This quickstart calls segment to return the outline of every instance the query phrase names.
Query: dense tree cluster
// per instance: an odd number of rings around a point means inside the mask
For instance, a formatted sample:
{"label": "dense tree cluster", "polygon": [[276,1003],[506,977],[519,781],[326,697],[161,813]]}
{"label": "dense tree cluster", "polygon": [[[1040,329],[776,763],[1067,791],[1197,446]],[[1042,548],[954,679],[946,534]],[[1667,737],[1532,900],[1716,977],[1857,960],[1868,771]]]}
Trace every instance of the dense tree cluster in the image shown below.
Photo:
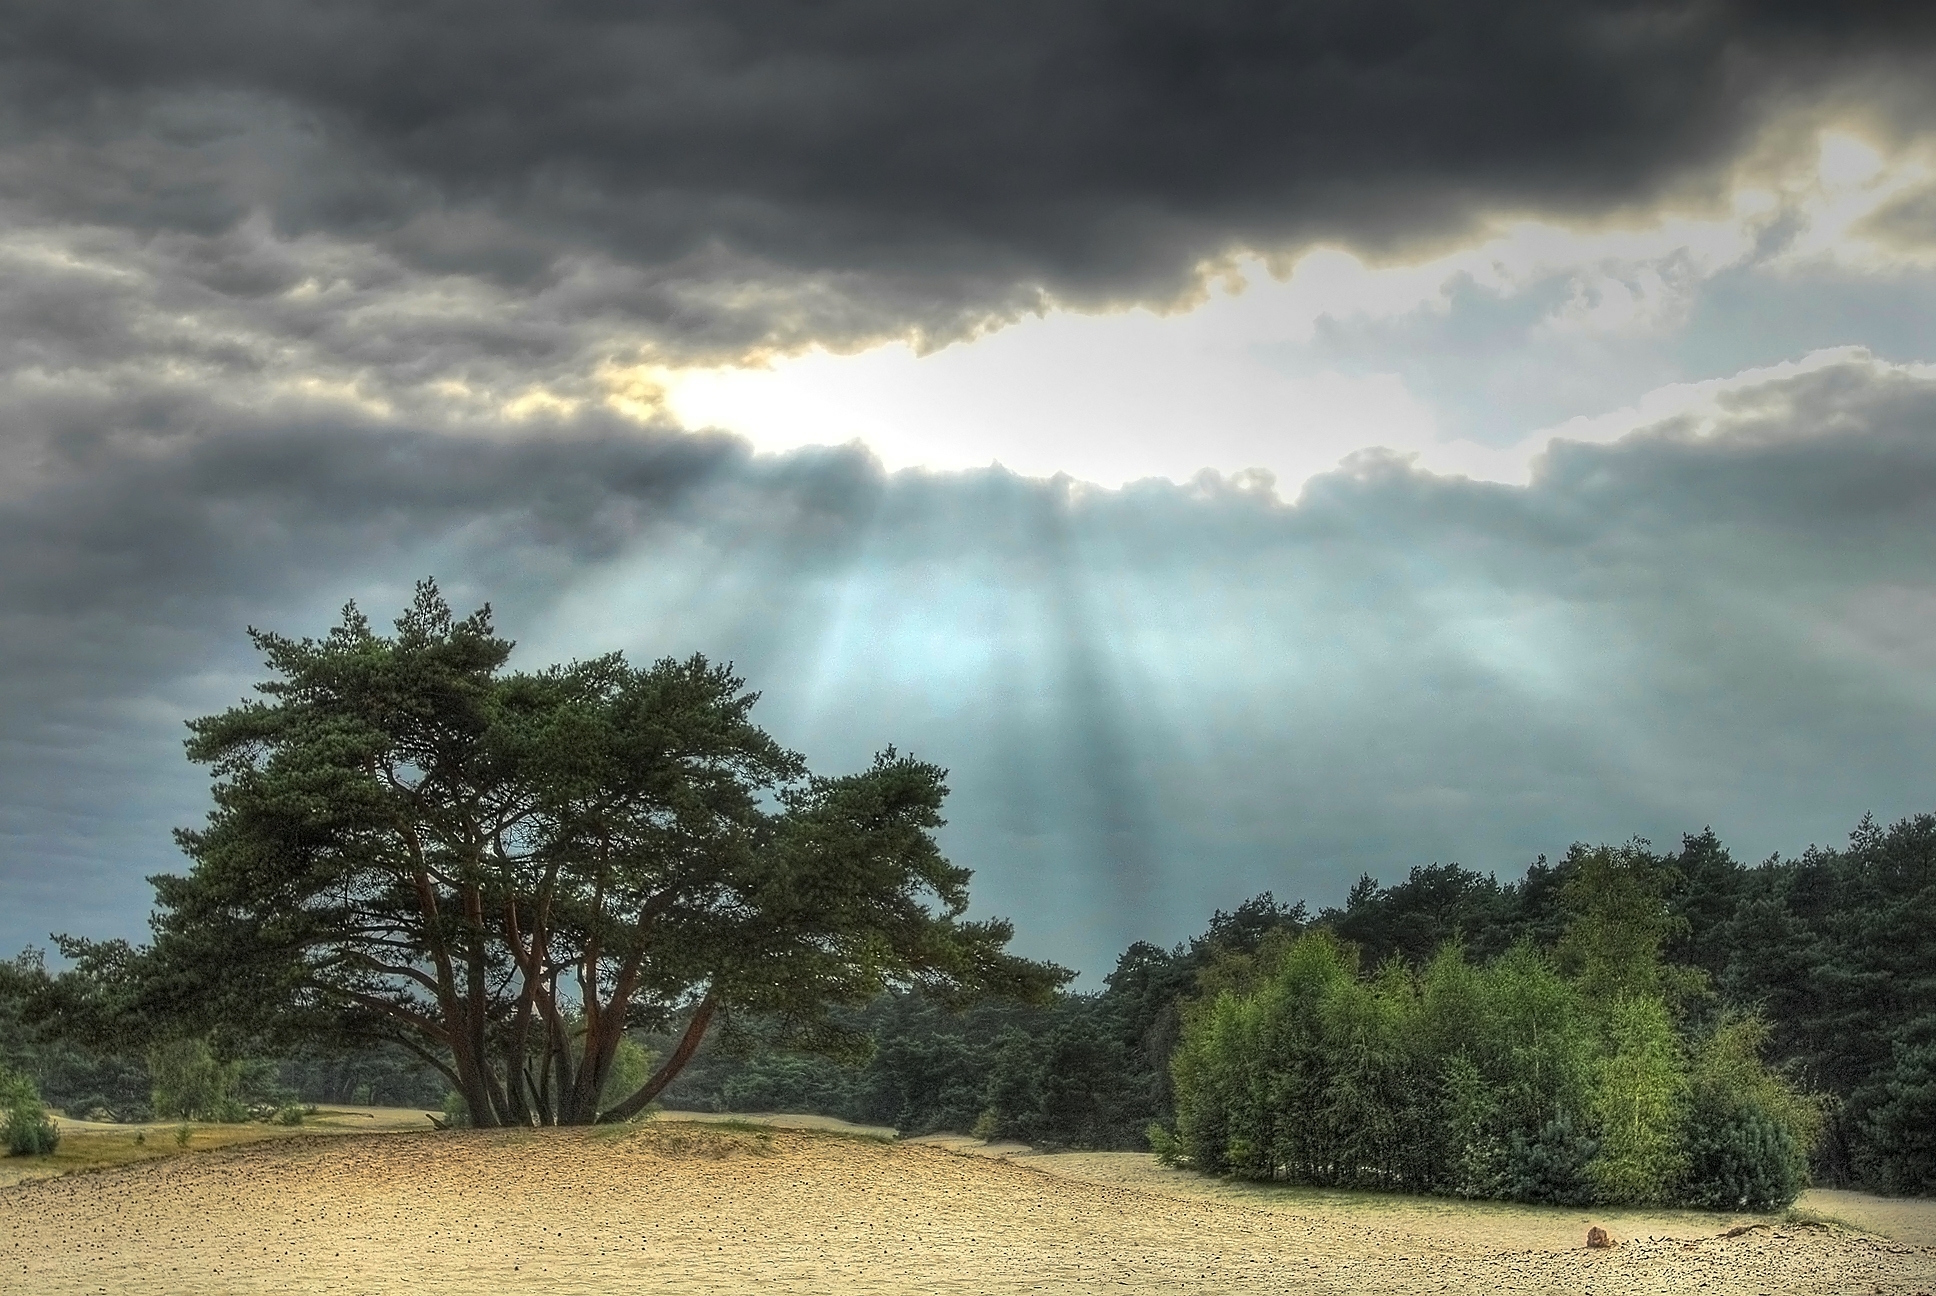
{"label": "dense tree cluster", "polygon": [[1176,1136],[1158,1132],[1159,1150],[1206,1171],[1318,1184],[1576,1204],[1675,1201],[1713,1207],[1764,1209],[1789,1203],[1806,1182],[1807,1156],[1819,1123],[1818,1108],[1759,1062],[1764,1028],[1756,1018],[1724,1018],[1703,1032],[1679,1030],[1673,988],[1645,934],[1636,937],[1620,902],[1649,897],[1645,861],[1595,853],[1569,889],[1601,888],[1566,931],[1558,961],[1523,943],[1482,967],[1471,964],[1458,944],[1444,945],[1421,972],[1395,957],[1369,975],[1360,972],[1355,951],[1326,929],[1274,942],[1189,1010],[1174,1065],[1177,1087]]}
{"label": "dense tree cluster", "polygon": [[[803,1049],[784,1023],[757,1012],[733,1014],[660,1096],[674,1108],[808,1111],[915,1132],[958,1130],[1058,1147],[1143,1148],[1149,1136],[1207,1169],[1556,1201],[1654,1196],[1712,1205],[1778,1200],[1796,1186],[1803,1156],[1815,1181],[1911,1193],[1936,1193],[1936,923],[1936,816],[1920,815],[1883,828],[1865,818],[1843,846],[1744,867],[1707,831],[1669,852],[1578,847],[1508,883],[1452,864],[1420,867],[1390,886],[1362,878],[1340,907],[1316,913],[1265,894],[1214,917],[1201,936],[1169,950],[1141,942],[1125,951],[1100,991],[1035,1006],[997,997],[964,1004],[907,986],[831,1014],[832,1038],[865,1048]],[[86,975],[48,978],[31,957],[0,966],[0,1063],[35,1081],[55,1106],[146,1116],[155,1096],[148,1047],[116,1047],[99,1023],[120,1019],[128,950],[80,948]],[[438,1106],[449,1080],[400,1046],[322,1047],[234,1069],[232,1093],[250,1103],[366,1101]],[[1234,1060],[1252,1056],[1275,1078],[1260,1105],[1227,1099]],[[1362,1074],[1310,1070],[1348,1027],[1383,1049],[1354,1053]],[[679,1035],[645,1028],[625,1040],[628,1075],[677,1047]],[[1296,1122],[1296,1075],[1328,1103]],[[1537,1051],[1515,1044],[1515,1022],[1547,1031]],[[1390,1111],[1357,1110],[1382,1091],[1406,1096]],[[230,1066],[242,1057],[239,1036],[222,1045]],[[1302,1030],[1308,1051],[1281,1051]],[[1258,1130],[1298,1128],[1296,1141]],[[1611,1119],[1624,1093],[1627,1123]]]}
{"label": "dense tree cluster", "polygon": [[[1054,1146],[1141,1147],[1150,1124],[1208,1169],[1557,1201],[1654,1196],[1712,1205],[1777,1200],[1798,1186],[1804,1158],[1817,1181],[1913,1193],[1936,1192],[1936,943],[1936,816],[1919,815],[1884,829],[1865,819],[1844,846],[1744,867],[1709,831],[1686,837],[1676,852],[1578,847],[1508,883],[1457,865],[1420,866],[1391,886],[1361,878],[1341,907],[1314,914],[1266,894],[1215,917],[1203,935],[1174,949],[1132,945],[1098,994],[1064,996],[1049,1010],[989,1006],[956,1015],[913,996],[881,999],[853,1020],[878,1046],[858,1070],[758,1045],[707,1054],[665,1098],[695,1108],[814,1111],[913,1131],[967,1129]],[[1387,1113],[1294,1109],[1288,1057],[1272,1054],[1258,1065],[1271,1076],[1250,1118],[1345,1130],[1365,1145],[1280,1147],[1255,1134],[1222,1143],[1202,1124],[1217,1102],[1179,1114],[1176,1075],[1205,1099],[1244,1047],[1327,1026],[1383,1032],[1385,1088],[1407,1100]],[[1513,1071],[1513,1022],[1543,1021],[1525,1004],[1544,1003],[1553,1025],[1529,1079]],[[1312,1089],[1347,1107],[1380,1090],[1369,1077],[1322,1072]],[[1608,1125],[1623,1092],[1629,1120]],[[1194,1048],[1176,1051],[1192,1020]]]}

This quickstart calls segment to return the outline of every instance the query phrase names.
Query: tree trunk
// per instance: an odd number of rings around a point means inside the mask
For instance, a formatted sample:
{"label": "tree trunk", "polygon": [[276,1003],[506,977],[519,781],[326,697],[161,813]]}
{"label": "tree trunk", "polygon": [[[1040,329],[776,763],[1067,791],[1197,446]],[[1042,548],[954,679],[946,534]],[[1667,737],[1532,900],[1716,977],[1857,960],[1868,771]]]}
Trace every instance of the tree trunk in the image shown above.
{"label": "tree trunk", "polygon": [[683,1035],[672,1053],[638,1091],[593,1118],[600,1123],[613,1123],[626,1120],[640,1112],[662,1092],[688,1063],[702,1041],[719,1005],[710,990],[696,1008]]}

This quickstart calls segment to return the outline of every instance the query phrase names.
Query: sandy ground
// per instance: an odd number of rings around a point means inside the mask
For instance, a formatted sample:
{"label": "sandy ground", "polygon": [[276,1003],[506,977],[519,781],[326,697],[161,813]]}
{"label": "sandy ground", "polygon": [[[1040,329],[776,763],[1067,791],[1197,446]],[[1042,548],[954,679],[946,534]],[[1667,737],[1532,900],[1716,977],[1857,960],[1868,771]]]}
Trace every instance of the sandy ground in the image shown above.
{"label": "sandy ground", "polygon": [[815,1292],[830,1293],[1151,1292],[1220,1293],[1519,1292],[1598,1296],[1626,1293],[1908,1293],[1936,1291],[1936,1249],[1833,1227],[1760,1227],[1727,1239],[1716,1216],[1615,1216],[1604,1220],[1629,1240],[1615,1251],[1584,1251],[1579,1213],[1267,1192],[1230,1194],[1127,1156],[1001,1157],[817,1131],[664,1121],[606,1131],[429,1132],[264,1141],[0,1188],[0,1291],[23,1293],[562,1293]]}

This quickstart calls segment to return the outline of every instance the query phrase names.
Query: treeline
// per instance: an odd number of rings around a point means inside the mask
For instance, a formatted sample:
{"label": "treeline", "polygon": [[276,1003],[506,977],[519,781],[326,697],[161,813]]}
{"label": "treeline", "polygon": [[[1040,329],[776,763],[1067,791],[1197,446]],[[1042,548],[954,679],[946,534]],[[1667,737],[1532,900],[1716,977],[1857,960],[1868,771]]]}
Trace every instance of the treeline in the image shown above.
{"label": "treeline", "polygon": [[[853,1019],[876,1043],[861,1068],[761,1047],[754,1029],[702,1055],[664,1098],[674,1108],[813,1111],[914,1133],[947,1129],[1063,1147],[1142,1148],[1149,1136],[1206,1170],[1538,1200],[1641,1197],[1718,1203],[1777,1200],[1803,1180],[1903,1193],[1936,1192],[1936,832],[1936,816],[1919,815],[1884,828],[1865,818],[1843,846],[1750,866],[1734,859],[1710,831],[1684,838],[1678,852],[1578,847],[1508,883],[1457,865],[1422,866],[1390,886],[1364,877],[1340,907],[1317,912],[1264,895],[1214,917],[1203,934],[1172,949],[1133,944],[1096,994],[1066,995],[1045,1011],[986,1005],[956,1013],[912,995],[884,996]],[[1338,1030],[1324,1049],[1383,1041],[1381,1060],[1365,1074],[1319,1067],[1313,1055],[1245,1051]],[[1530,1051],[1514,1042],[1514,1004],[1539,1003],[1559,1030]],[[1622,1130],[1610,1125],[1617,1091],[1653,1115]],[[1327,1127],[1360,1143],[1303,1146]],[[1333,1106],[1295,1097],[1299,1074]],[[1405,1100],[1378,1107],[1378,1087]]]}
{"label": "treeline", "polygon": [[[1778,1200],[1803,1180],[1913,1194],[1936,1190],[1936,815],[1919,815],[1884,828],[1865,818],[1843,846],[1747,866],[1708,832],[1684,838],[1678,850],[1576,848],[1508,883],[1457,865],[1422,866],[1389,886],[1364,877],[1339,907],[1315,912],[1265,894],[1214,917],[1201,935],[1168,950],[1142,941],[1125,950],[1100,990],[1032,1008],[986,1000],[960,1008],[910,992],[885,994],[839,1019],[873,1044],[860,1065],[776,1047],[781,1026],[747,1015],[728,1021],[661,1098],[669,1108],[814,1112],[915,1133],[951,1130],[1051,1147],[1142,1148],[1151,1144],[1206,1171],[1535,1200],[1671,1199],[1719,1204]],[[23,1017],[38,970],[27,961],[0,966],[0,1063],[35,1081],[49,1102],[79,1116],[96,1107],[130,1120],[155,1110],[150,1060],[63,1033],[59,1017]],[[443,1106],[444,1080],[405,1050],[389,1047],[234,1066],[231,1098]],[[663,1057],[674,1041],[637,1033],[632,1041]]]}
{"label": "treeline", "polygon": [[278,1112],[292,1105],[420,1106],[433,1112],[444,1106],[448,1087],[436,1070],[394,1045],[275,1058],[244,1051],[231,1056],[202,1039],[168,1039],[135,1049],[121,1047],[92,1030],[76,1029],[70,1017],[44,1011],[46,984],[39,957],[30,953],[0,967],[0,1071],[31,1087],[37,1100],[72,1117],[138,1123],[156,1119],[242,1120],[252,1113]]}
{"label": "treeline", "polygon": [[[1711,831],[1684,838],[1679,852],[1658,855],[1639,847],[1625,852],[1658,884],[1661,919],[1660,958],[1679,988],[1673,1007],[1677,1026],[1697,1034],[1731,1015],[1756,1014],[1768,1029],[1763,1057],[1787,1082],[1820,1102],[1824,1122],[1811,1159],[1817,1182],[1910,1193],[1936,1192],[1936,921],[1936,817],[1923,813],[1884,827],[1865,817],[1839,849],[1812,847],[1801,856],[1748,866],[1732,858]],[[1483,965],[1524,940],[1550,956],[1562,956],[1566,925],[1578,916],[1579,892],[1569,904],[1568,886],[1595,852],[1577,846],[1559,863],[1536,862],[1521,882],[1505,886],[1457,867],[1421,869],[1393,888],[1360,884],[1343,910],[1325,915],[1326,925],[1359,948],[1363,967],[1376,968],[1394,954],[1421,968],[1439,943],[1462,938],[1468,960]]]}
{"label": "treeline", "polygon": [[1459,943],[1444,944],[1421,972],[1395,957],[1370,974],[1361,973],[1356,950],[1325,929],[1271,941],[1256,956],[1219,967],[1208,992],[1188,1008],[1173,1067],[1177,1092],[1175,1132],[1156,1131],[1159,1153],[1208,1172],[1327,1185],[1569,1204],[1671,1202],[1713,1208],[1767,1209],[1791,1202],[1806,1182],[1808,1152],[1822,1123],[1819,1106],[1759,1060],[1765,1029],[1758,1018],[1726,1015],[1702,1029],[1675,1010],[1700,989],[1699,979],[1662,964],[1657,953],[1671,921],[1659,901],[1665,878],[1642,852],[1587,852],[1563,892],[1575,912],[1552,959],[1525,941],[1481,967],[1469,963]]}

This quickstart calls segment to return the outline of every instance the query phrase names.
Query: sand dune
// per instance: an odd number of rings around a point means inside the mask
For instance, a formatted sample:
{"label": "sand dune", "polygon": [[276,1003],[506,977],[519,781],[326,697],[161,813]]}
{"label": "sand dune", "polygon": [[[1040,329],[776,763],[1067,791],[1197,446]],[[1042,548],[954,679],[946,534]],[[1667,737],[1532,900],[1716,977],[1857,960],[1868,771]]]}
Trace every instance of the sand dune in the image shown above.
{"label": "sand dune", "polygon": [[[1137,1292],[1509,1292],[1910,1293],[1936,1289],[1936,1249],[1830,1227],[1773,1226],[1722,1239],[1713,1217],[1673,1217],[1678,1233],[1600,1253],[1580,1249],[1570,1213],[1503,1208],[1489,1217],[1451,1204],[1428,1221],[1372,1202],[1227,1197],[1131,1172],[1148,1158],[1079,1163],[1053,1158],[968,1156],[947,1148],[790,1129],[661,1122],[612,1130],[416,1133],[281,1140],[0,1189],[0,1291],[31,1293],[435,1293],[830,1292],[834,1293]],[[1538,1219],[1552,1244],[1505,1221]]]}

